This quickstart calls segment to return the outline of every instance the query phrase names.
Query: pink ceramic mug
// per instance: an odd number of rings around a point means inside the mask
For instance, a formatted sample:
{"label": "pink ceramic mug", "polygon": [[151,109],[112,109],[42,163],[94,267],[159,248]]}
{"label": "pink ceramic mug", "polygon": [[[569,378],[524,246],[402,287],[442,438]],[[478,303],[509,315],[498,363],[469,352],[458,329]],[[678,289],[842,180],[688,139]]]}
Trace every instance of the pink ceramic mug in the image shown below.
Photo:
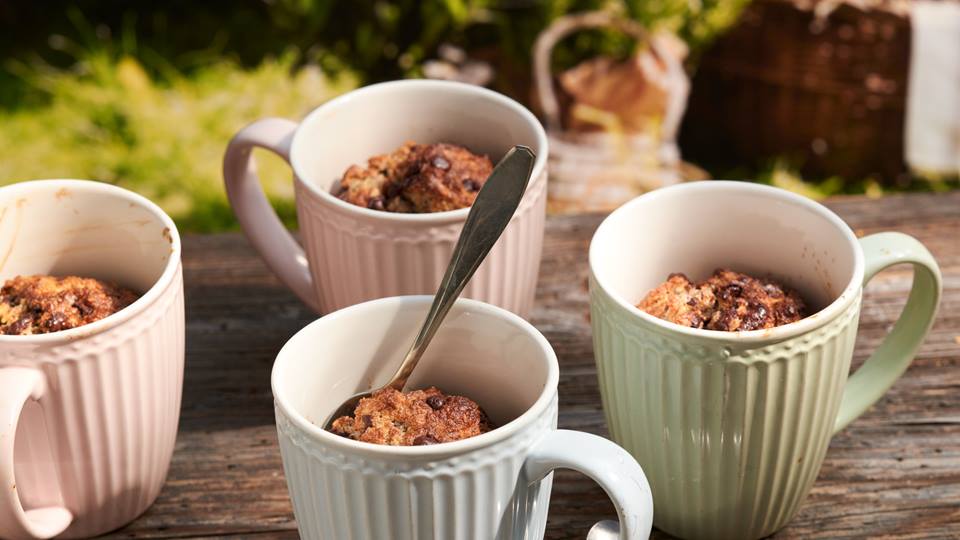
{"label": "pink ceramic mug", "polygon": [[[532,113],[511,99],[487,89],[445,81],[405,80],[368,86],[332,100],[310,113],[301,123],[275,118],[262,119],[244,128],[229,142],[224,161],[224,175],[228,196],[244,232],[278,277],[315,311],[326,313],[375,298],[436,292],[469,209],[425,214],[402,214],[373,210],[346,203],[331,194],[331,189],[350,165],[366,163],[367,158],[392,151],[409,139],[420,143],[447,142],[460,144],[497,161],[516,143],[530,147],[538,154],[532,178],[516,215],[466,288],[464,296],[494,304],[525,317],[531,311],[540,262],[545,212],[547,143],[544,130]],[[304,248],[300,247],[279,221],[260,188],[251,155],[253,147],[268,148],[289,162],[294,172],[297,212]]]}
{"label": "pink ceramic mug", "polygon": [[0,336],[0,538],[90,537],[120,527],[142,513],[156,499],[168,470],[176,436],[182,386],[184,351],[184,308],[179,236],[171,219],[158,207],[141,196],[107,184],[72,180],[47,180],[20,183],[0,188],[0,282],[14,276],[34,274],[75,275],[105,279],[144,293],[134,304],[100,321],[66,331],[30,336]]}

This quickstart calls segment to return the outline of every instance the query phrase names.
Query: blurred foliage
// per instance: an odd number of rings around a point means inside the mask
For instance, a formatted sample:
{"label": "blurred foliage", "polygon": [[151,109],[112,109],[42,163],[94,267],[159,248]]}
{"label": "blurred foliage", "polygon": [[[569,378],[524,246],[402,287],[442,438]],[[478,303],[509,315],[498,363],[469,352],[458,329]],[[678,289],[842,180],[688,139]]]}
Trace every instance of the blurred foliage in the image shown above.
{"label": "blurred foliage", "polygon": [[[269,115],[296,118],[333,95],[360,84],[420,75],[420,64],[445,42],[461,46],[475,57],[490,62],[498,74],[497,89],[528,102],[531,48],[538,34],[554,19],[572,12],[606,9],[634,18],[650,29],[673,30],[691,46],[691,67],[702,50],[735,19],[749,0],[216,0],[138,0],[48,0],[44,2],[0,2],[0,148],[0,185],[30,178],[74,177],[98,179],[131,188],[161,203],[186,231],[216,231],[237,226],[223,194],[220,166],[228,138],[248,122]],[[565,39],[552,58],[558,70],[595,54],[628,55],[637,44],[616,32],[587,31]],[[778,161],[760,173],[759,181],[799,191],[816,198],[843,192],[883,193],[874,181],[847,182],[834,178],[814,182],[800,178],[788,164]],[[289,169],[272,155],[258,151],[266,191],[288,224],[295,220]],[[916,181],[905,189],[945,189],[953,186],[954,180]],[[750,178],[758,171],[740,171],[731,177]]]}
{"label": "blurred foliage", "polygon": [[[46,63],[67,68],[76,55],[58,48],[59,35],[80,42],[96,39],[136,40],[139,51],[187,73],[225,55],[243,66],[256,66],[264,56],[277,55],[292,48],[300,52],[300,63],[318,63],[329,76],[347,71],[356,74],[362,84],[418,75],[421,62],[433,55],[441,43],[452,43],[489,58],[506,76],[519,69],[527,75],[532,44],[541,30],[558,17],[573,12],[606,9],[632,17],[652,29],[665,28],[679,33],[695,54],[732,23],[749,0],[242,0],[139,0],[135,5],[125,0],[49,0],[42,2],[0,2],[0,25],[8,39],[0,40],[0,56],[41,55]],[[600,52],[626,54],[633,43],[616,33],[587,32],[570,38],[556,53],[561,66]],[[12,92],[9,80],[0,79],[0,105],[20,102],[31,96]],[[158,62],[143,62],[151,76],[160,77],[164,74],[150,72]]]}
{"label": "blurred foliage", "polygon": [[[329,73],[347,67],[361,74],[366,82],[418,75],[421,62],[431,56],[440,44],[448,42],[490,59],[500,74],[509,76],[519,71],[528,71],[532,46],[538,34],[556,18],[572,12],[608,10],[633,18],[651,29],[667,29],[675,32],[688,43],[693,53],[697,53],[732,23],[749,0],[472,0],[358,0],[350,3],[331,0],[275,0],[269,13],[276,25],[287,30]],[[600,53],[626,55],[633,46],[632,41],[614,32],[594,31],[572,36],[557,52],[557,62],[563,68],[582,58]]]}
{"label": "blurred foliage", "polygon": [[[153,80],[163,82],[171,67],[180,76],[186,76],[215,62],[227,59],[245,67],[255,67],[265,58],[278,56],[293,48],[285,38],[283,31],[268,24],[268,4],[261,0],[138,0],[134,4],[128,0],[45,0],[41,2],[6,2],[0,0],[0,59],[30,63],[39,62],[61,68],[71,68],[88,47],[107,46],[119,52],[135,56]],[[41,106],[49,100],[49,96],[35,91],[21,79],[0,66],[0,108],[22,108],[28,106]]]}
{"label": "blurred foliage", "polygon": [[755,178],[755,182],[776,186],[799,194],[815,200],[820,200],[837,195],[865,195],[871,198],[881,198],[885,193],[902,191],[915,192],[943,192],[960,188],[960,178],[955,176],[945,177],[930,175],[921,176],[916,174],[908,176],[905,183],[894,186],[885,185],[873,178],[854,180],[834,176],[823,179],[804,178],[799,172],[799,168],[782,157],[772,161],[759,172],[741,171],[733,170],[719,177],[724,178]]}
{"label": "blurred foliage", "polygon": [[[353,85],[347,78],[333,86],[316,67],[294,68],[298,55],[289,53],[250,69],[239,69],[233,61],[210,62],[186,77],[169,65],[155,63],[152,70],[164,72],[163,83],[152,77],[141,62],[111,40],[98,40],[82,45],[64,39],[60,47],[79,56],[69,71],[40,63],[9,62],[7,67],[24,81],[32,91],[46,97],[46,106],[0,111],[0,145],[5,151],[0,163],[0,184],[35,178],[88,178],[112,183],[137,191],[160,204],[184,230],[205,232],[234,228],[236,222],[226,201],[220,176],[224,146],[235,132],[253,120],[265,116],[298,117],[331,96]],[[273,154],[259,152],[264,188],[287,224],[296,220],[290,169]]]}
{"label": "blurred foliage", "polygon": [[[804,180],[797,170],[782,160],[776,160],[771,167],[760,172],[757,178],[758,182],[774,186],[791,191],[815,200],[820,200],[835,195],[843,194],[848,187],[842,178],[834,176],[823,180],[817,181]],[[883,192],[879,183],[874,180],[867,180],[863,186],[858,186],[858,190],[872,197],[882,196]]]}
{"label": "blurred foliage", "polygon": [[[419,75],[420,63],[433,55],[441,43],[455,43],[488,59],[502,75],[501,82],[527,78],[531,45],[540,31],[555,18],[576,10],[611,9],[636,18],[649,27],[665,27],[679,32],[696,49],[729,23],[747,0],[662,1],[616,0],[401,0],[397,1],[269,0],[142,0],[135,6],[124,0],[52,0],[42,3],[0,3],[0,26],[8,39],[0,40],[0,144],[5,149],[0,165],[0,185],[26,179],[64,177],[97,179],[133,189],[161,204],[186,231],[213,231],[236,227],[224,195],[220,170],[223,150],[230,136],[250,121],[267,115],[298,117],[331,96],[357,84]],[[558,50],[556,62],[567,65],[594,53],[628,54],[634,43],[613,33],[589,32],[572,38]],[[295,220],[290,173],[277,157],[259,151],[265,189],[287,224]]]}

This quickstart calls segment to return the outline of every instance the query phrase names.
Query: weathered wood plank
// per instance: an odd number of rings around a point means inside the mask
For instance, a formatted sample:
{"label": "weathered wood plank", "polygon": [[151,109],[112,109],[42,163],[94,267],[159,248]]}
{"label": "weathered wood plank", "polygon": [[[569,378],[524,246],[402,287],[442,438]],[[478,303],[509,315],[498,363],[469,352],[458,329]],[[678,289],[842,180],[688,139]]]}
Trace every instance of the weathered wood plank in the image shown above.
{"label": "weathered wood plank", "polygon": [[[169,479],[158,501],[145,515],[112,537],[181,538],[239,535],[274,538],[297,538],[296,527],[287,495],[274,428],[269,373],[274,355],[286,339],[315,317],[270,274],[240,235],[191,236],[184,240],[188,306],[188,353],[180,434]],[[876,406],[834,438],[817,482],[797,517],[777,538],[857,537],[886,538],[947,538],[960,536],[960,193],[937,195],[901,195],[874,201],[858,197],[827,201],[860,235],[894,229],[916,236],[928,246],[944,269],[945,295],[933,332],[908,372]],[[606,435],[591,347],[586,286],[586,248],[601,215],[549,218],[537,305],[531,319],[556,348],[561,363],[560,426]],[[615,516],[601,489],[579,474],[561,471],[556,477],[547,538],[553,540],[582,539],[593,522]],[[878,276],[866,290],[855,362],[859,363],[878,344],[899,312],[910,284],[909,269],[893,269]]]}

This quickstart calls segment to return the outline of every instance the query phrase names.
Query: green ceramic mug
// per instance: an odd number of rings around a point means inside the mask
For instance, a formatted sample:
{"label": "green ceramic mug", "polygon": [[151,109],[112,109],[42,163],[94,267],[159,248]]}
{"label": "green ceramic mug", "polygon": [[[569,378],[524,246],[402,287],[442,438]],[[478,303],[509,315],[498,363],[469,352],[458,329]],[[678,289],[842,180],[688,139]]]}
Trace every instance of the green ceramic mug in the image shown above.
{"label": "green ceramic mug", "polygon": [[[738,182],[707,181],[669,187],[638,197],[612,213],[599,227],[590,245],[590,292],[594,347],[605,411],[612,438],[633,454],[646,472],[654,494],[655,526],[682,538],[756,539],[775,532],[793,517],[817,476],[830,438],[880,398],[908,366],[931,326],[941,292],[941,275],[935,260],[921,243],[899,232],[880,233],[858,240],[842,219],[820,204],[777,188]],[[684,272],[692,279],[703,279],[719,266],[778,279],[799,291],[816,313],[794,323],[767,330],[732,333],[687,328],[654,318],[634,307],[646,293],[673,272]],[[902,314],[885,341],[848,381],[864,284],[878,272],[900,262],[914,266],[913,286]]]}

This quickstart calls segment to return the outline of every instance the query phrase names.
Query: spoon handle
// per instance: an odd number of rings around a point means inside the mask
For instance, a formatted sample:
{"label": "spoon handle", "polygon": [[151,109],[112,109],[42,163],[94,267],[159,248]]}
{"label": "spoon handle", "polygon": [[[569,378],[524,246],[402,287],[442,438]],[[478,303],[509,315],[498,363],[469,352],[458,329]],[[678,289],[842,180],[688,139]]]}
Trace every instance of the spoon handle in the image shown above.
{"label": "spoon handle", "polygon": [[524,146],[514,146],[496,166],[478,194],[470,210],[449,264],[424,324],[394,377],[387,386],[401,391],[413,370],[446,314],[453,305],[465,286],[509,223],[521,200],[532,173],[535,157],[533,151]]}

